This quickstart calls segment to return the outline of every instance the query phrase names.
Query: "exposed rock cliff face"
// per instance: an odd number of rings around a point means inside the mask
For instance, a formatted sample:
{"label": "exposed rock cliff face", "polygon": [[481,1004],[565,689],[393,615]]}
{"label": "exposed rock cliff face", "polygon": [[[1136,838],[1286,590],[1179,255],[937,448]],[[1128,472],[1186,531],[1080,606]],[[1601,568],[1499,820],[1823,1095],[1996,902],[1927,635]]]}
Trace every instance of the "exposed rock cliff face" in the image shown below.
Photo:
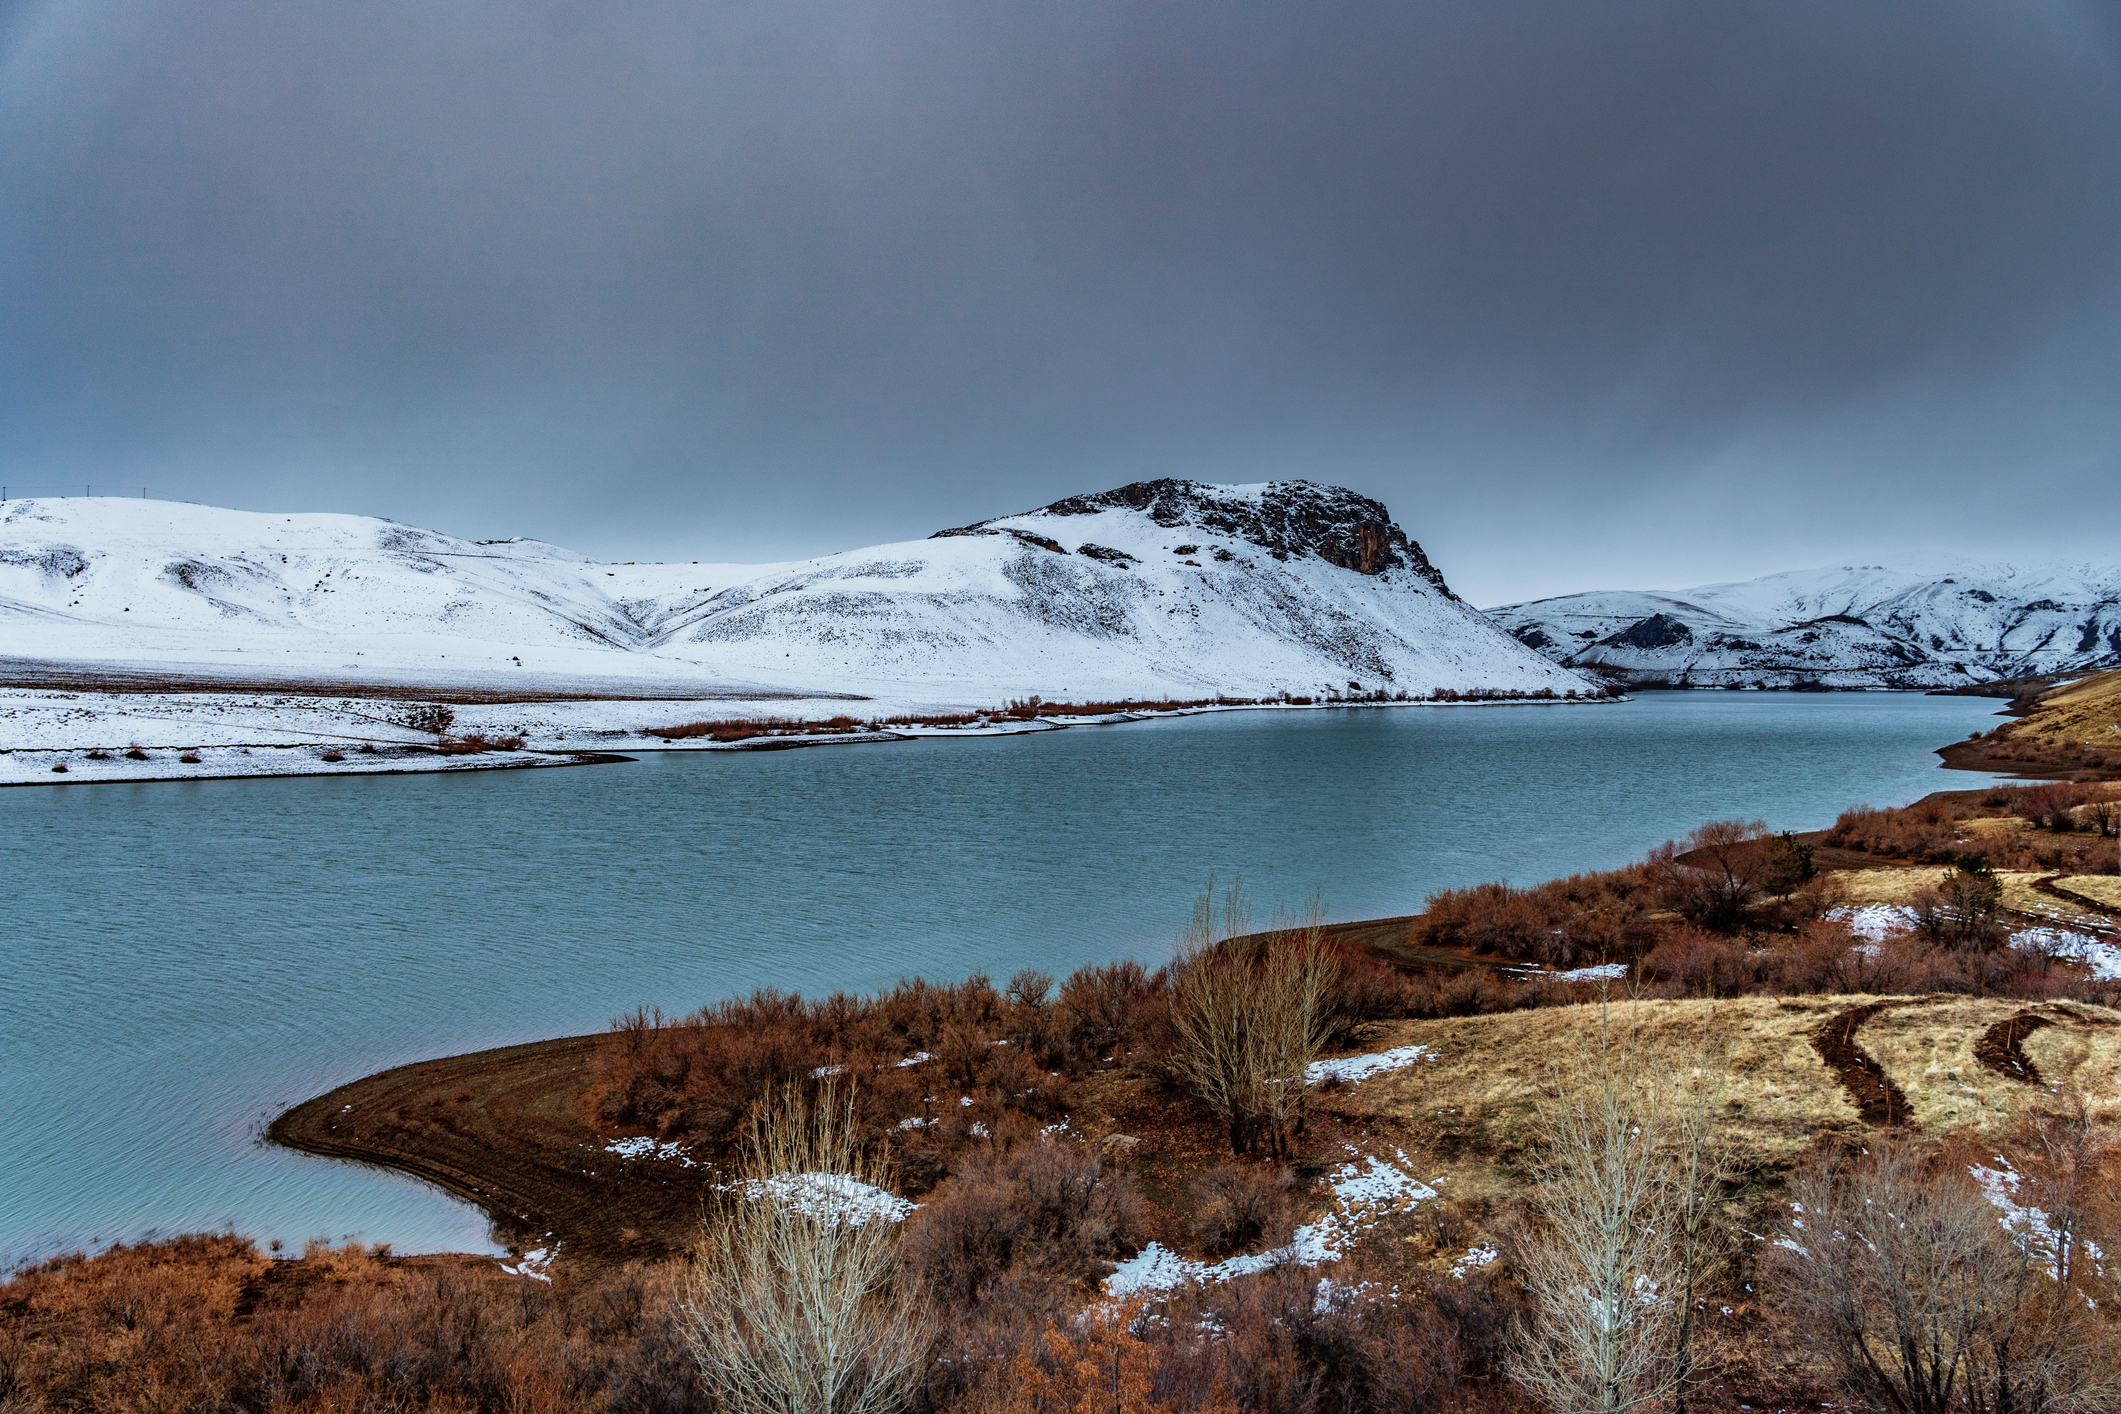
{"label": "exposed rock cliff face", "polygon": [[1396,568],[1408,568],[1448,595],[1444,578],[1379,503],[1345,489],[1301,481],[1272,482],[1256,487],[1227,487],[1174,478],[1133,483],[1106,492],[1070,497],[1028,513],[939,532],[934,538],[1007,532],[1056,551],[1060,545],[1016,524],[1039,517],[1077,517],[1118,509],[1138,510],[1160,528],[1193,529],[1264,549],[1278,562],[1305,555],[1370,576]]}

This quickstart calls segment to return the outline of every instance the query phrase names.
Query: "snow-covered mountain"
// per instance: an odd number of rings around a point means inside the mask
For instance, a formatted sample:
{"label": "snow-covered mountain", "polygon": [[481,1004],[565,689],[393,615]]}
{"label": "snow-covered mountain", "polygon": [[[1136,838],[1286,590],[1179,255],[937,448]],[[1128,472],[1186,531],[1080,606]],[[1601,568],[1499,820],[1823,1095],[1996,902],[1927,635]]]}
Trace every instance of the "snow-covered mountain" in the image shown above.
{"label": "snow-covered mountain", "polygon": [[1585,689],[1585,681],[1519,645],[1459,599],[1378,502],[1301,481],[1227,487],[1171,480],[1135,484],[907,542],[778,565],[596,563],[539,541],[470,541],[356,515],[265,515],[168,502],[74,498],[16,501],[0,506],[0,658],[265,676],[327,671],[334,677],[421,682],[514,673],[682,684],[717,691],[835,691],[974,702],[1030,693],[1071,700],[1339,690]]}
{"label": "snow-covered mountain", "polygon": [[1896,566],[1849,566],[1799,571],[1681,591],[1608,591],[1572,595],[1494,608],[1487,612],[1516,638],[1558,662],[1639,684],[1659,680],[1713,687],[1730,684],[1916,687],[1954,686],[2039,673],[2069,672],[2121,665],[2121,565],[2020,565],[1933,561]]}

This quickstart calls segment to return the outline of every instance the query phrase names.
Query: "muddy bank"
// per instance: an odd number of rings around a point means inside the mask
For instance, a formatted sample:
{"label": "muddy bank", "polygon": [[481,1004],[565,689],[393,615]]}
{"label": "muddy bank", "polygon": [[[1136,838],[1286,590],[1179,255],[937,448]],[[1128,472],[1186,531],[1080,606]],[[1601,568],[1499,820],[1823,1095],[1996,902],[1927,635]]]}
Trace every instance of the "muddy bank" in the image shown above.
{"label": "muddy bank", "polygon": [[305,1153],[378,1165],[422,1178],[486,1211],[502,1244],[528,1249],[557,1243],[569,1259],[597,1262],[660,1258],[685,1248],[697,1226],[706,1189],[705,1171],[670,1160],[624,1158],[605,1149],[606,1141],[588,1122],[584,1100],[600,1035],[561,1038],[420,1062],[362,1078],[291,1108],[272,1122],[268,1139]]}
{"label": "muddy bank", "polygon": [[[485,1210],[501,1243],[529,1250],[556,1240],[568,1261],[601,1264],[662,1257],[686,1249],[696,1232],[709,1184],[708,1171],[673,1157],[626,1158],[612,1152],[589,1120],[588,1096],[597,1048],[613,1038],[600,1034],[556,1039],[418,1062],[355,1080],[283,1112],[266,1131],[270,1141],[310,1154],[377,1165],[419,1177]],[[1488,970],[1514,976],[1538,970],[1505,960],[1407,945],[1409,916],[1333,925],[1329,935],[1373,950],[1396,966],[1409,969]],[[1139,1127],[1147,1116],[1130,1112],[1113,1122]],[[1094,1093],[1085,1093],[1094,1111],[1107,1107]],[[1191,1100],[1163,1103],[1192,1113]]]}

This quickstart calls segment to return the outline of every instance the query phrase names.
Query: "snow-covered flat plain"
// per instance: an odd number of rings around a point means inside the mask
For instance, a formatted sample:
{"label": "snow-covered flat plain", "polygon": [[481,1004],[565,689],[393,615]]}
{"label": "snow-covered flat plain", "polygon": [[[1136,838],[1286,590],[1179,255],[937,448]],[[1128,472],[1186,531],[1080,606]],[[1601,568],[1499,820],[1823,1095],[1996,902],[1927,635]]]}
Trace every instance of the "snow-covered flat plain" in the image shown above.
{"label": "snow-covered flat plain", "polygon": [[[291,770],[385,770],[352,754],[399,747],[390,769],[475,769],[506,764],[483,756],[420,758],[408,749],[439,739],[405,714],[423,692],[453,704],[452,734],[519,737],[531,753],[663,746],[644,731],[697,720],[773,716],[815,720],[990,711],[1031,696],[1059,702],[1500,693],[1590,696],[1591,683],[1522,646],[1458,598],[1380,504],[1303,481],[1227,487],[1169,480],[1139,484],[905,542],[779,565],[605,564],[525,539],[466,540],[356,515],[265,515],[165,502],[75,498],[0,502],[0,781],[54,775],[39,752],[194,749],[224,771],[168,770],[167,775],[263,773],[264,752]],[[68,776],[125,779],[135,766],[66,760]],[[1035,722],[957,728],[961,732],[1053,729]]]}

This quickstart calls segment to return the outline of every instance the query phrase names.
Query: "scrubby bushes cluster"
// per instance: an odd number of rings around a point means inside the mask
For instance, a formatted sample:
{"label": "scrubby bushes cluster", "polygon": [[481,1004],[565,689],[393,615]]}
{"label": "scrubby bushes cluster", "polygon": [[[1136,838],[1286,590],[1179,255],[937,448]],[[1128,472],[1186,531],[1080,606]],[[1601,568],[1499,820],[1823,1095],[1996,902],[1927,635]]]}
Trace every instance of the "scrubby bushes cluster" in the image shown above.
{"label": "scrubby bushes cluster", "polygon": [[[817,1001],[770,990],[714,1004],[679,1020],[646,1010],[619,1019],[598,1054],[589,1103],[601,1123],[713,1148],[730,1140],[744,1116],[775,1087],[846,1077],[855,1080],[864,1132],[894,1140],[910,1183],[923,1188],[950,1167],[950,1154],[968,1144],[1004,1142],[1063,1116],[1067,1083],[1088,1071],[1117,1065],[1162,1082],[1188,1085],[1172,1008],[1179,967],[1151,970],[1132,960],[1080,968],[1057,986],[1049,975],[1025,969],[1000,990],[982,974],[953,985],[915,979],[873,996],[839,993]],[[1427,981],[1404,976],[1363,949],[1321,939],[1314,942],[1330,963],[1310,1021],[1321,1044],[1336,1042],[1367,1021],[1413,1014]],[[1206,954],[1245,968],[1271,967],[1280,955],[1275,939],[1264,935],[1208,949]]]}
{"label": "scrubby bushes cluster", "polygon": [[1647,998],[1732,997],[1749,995],[1914,994],[1945,993],[2040,1000],[2069,999],[2112,1005],[2121,1001],[2121,983],[2091,979],[2079,969],[2059,966],[2036,952],[2011,949],[1965,950],[1944,946],[1916,929],[1874,941],[1855,935],[1839,921],[1821,920],[1792,935],[1747,939],[1722,937],[1687,928],[1659,945],[1640,964],[1640,990]]}
{"label": "scrubby bushes cluster", "polygon": [[700,739],[729,743],[771,736],[835,735],[900,726],[963,727],[1060,718],[1189,711],[1212,707],[1309,706],[1324,703],[1368,703],[1592,700],[1622,695],[1622,688],[1610,687],[1558,692],[1552,689],[1435,689],[1425,695],[1383,688],[1364,691],[1351,682],[1347,691],[1332,690],[1322,695],[1292,695],[1286,691],[1270,697],[1219,696],[1193,699],[1128,699],[1079,702],[1048,701],[1038,696],[1010,700],[1005,707],[964,713],[897,714],[864,721],[845,715],[820,720],[778,717],[710,719],[644,730],[644,734],[670,741]]}
{"label": "scrubby bushes cluster", "polygon": [[1659,908],[1647,869],[1639,865],[1617,870],[1579,874],[1522,889],[1498,881],[1431,893],[1413,927],[1412,942],[1423,947],[1467,950],[1475,953],[1562,967],[1632,958],[1647,950],[1657,935],[1649,916]]}
{"label": "scrubby bushes cluster", "polygon": [[795,735],[829,735],[853,733],[863,729],[863,723],[852,716],[840,715],[828,719],[816,720],[779,717],[765,717],[710,719],[664,727],[646,728],[645,733],[668,741],[704,738],[718,742],[732,742],[768,736]]}
{"label": "scrubby bushes cluster", "polygon": [[675,1022],[645,1011],[620,1020],[599,1054],[590,1100],[600,1121],[711,1146],[727,1142],[746,1113],[774,1088],[844,1076],[855,1082],[865,1133],[896,1138],[914,1182],[936,1175],[942,1153],[966,1140],[993,1140],[1060,1117],[1064,1076],[1129,1046],[1157,999],[1162,980],[1133,962],[1078,970],[1057,992],[1046,975],[1027,970],[1000,991],[983,975],[952,985],[914,979],[873,997],[841,993],[816,1001],[770,990],[715,1004]]}
{"label": "scrubby bushes cluster", "polygon": [[525,745],[523,737],[513,735],[489,736],[482,733],[467,733],[460,736],[443,738],[433,749],[441,755],[458,755],[481,754],[491,751],[507,752],[519,750]]}
{"label": "scrubby bushes cluster", "polygon": [[2045,767],[2086,771],[2121,771],[2121,754],[2085,744],[2056,740],[2043,740],[2036,737],[2012,737],[2003,735],[2014,724],[2006,724],[1987,733],[1974,733],[1968,740],[1983,743],[1984,755],[1991,760],[2010,761]]}
{"label": "scrubby bushes cluster", "polygon": [[505,1275],[478,1259],[396,1262],[355,1245],[335,1250],[314,1243],[301,1262],[273,1262],[243,1238],[225,1235],[188,1237],[47,1262],[0,1285],[0,1409],[30,1414],[66,1410],[183,1410],[190,1414],[505,1410],[517,1414],[575,1413],[675,1414],[698,1407],[698,1375],[675,1326],[674,1271],[631,1268],[550,1286]]}
{"label": "scrubby bushes cluster", "polygon": [[2055,782],[2029,787],[1997,787],[1972,805],[1931,798],[1900,808],[1855,807],[1842,813],[1823,839],[1826,844],[1879,856],[1947,864],[1967,854],[1981,855],[1993,869],[2046,869],[2077,862],[2077,852],[2063,844],[2028,837],[2025,832],[1968,831],[1967,820],[2016,817],[2034,829],[2062,836],[2087,832],[2103,838],[2121,835],[2121,799],[2109,789],[2082,782]]}

